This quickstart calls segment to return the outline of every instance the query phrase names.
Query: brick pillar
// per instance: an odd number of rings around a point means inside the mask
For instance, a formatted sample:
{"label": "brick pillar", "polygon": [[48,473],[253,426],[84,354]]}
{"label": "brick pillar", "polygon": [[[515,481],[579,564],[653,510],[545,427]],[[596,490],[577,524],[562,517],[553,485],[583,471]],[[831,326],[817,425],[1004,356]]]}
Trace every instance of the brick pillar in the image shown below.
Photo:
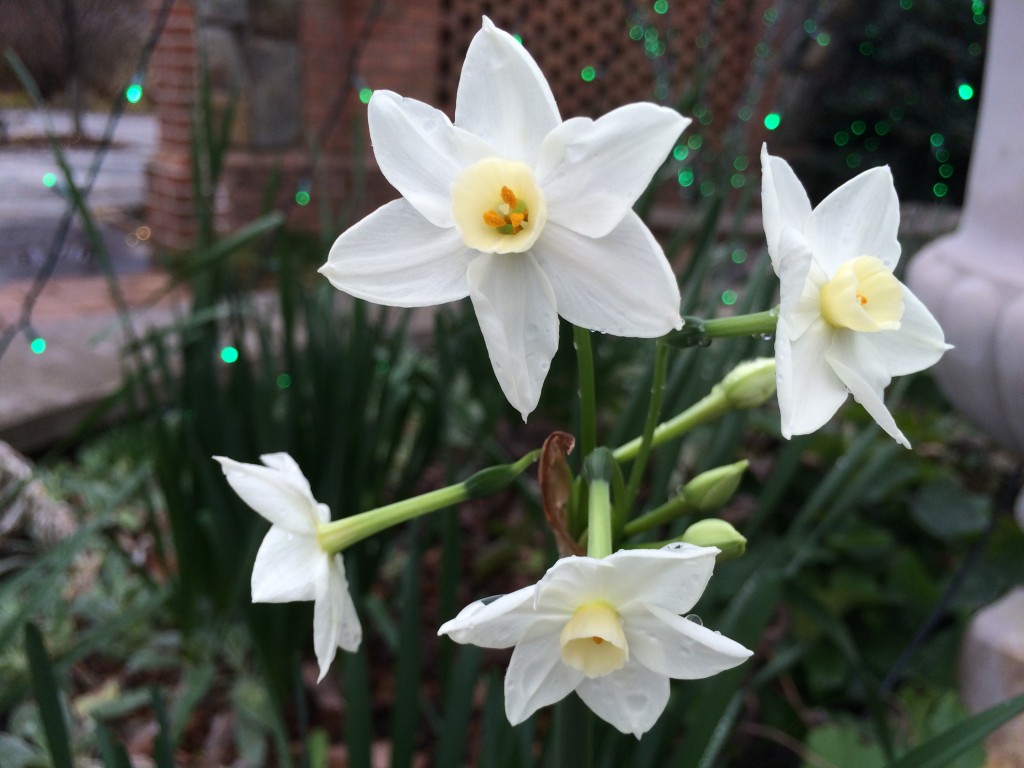
{"label": "brick pillar", "polygon": [[[193,202],[190,151],[190,128],[197,70],[195,16],[191,0],[173,0],[167,23],[151,60],[146,85],[146,95],[153,101],[159,129],[157,150],[147,166],[146,218],[157,244],[173,250],[184,249],[194,242],[196,231]],[[163,4],[162,0],[150,0],[154,20]]]}

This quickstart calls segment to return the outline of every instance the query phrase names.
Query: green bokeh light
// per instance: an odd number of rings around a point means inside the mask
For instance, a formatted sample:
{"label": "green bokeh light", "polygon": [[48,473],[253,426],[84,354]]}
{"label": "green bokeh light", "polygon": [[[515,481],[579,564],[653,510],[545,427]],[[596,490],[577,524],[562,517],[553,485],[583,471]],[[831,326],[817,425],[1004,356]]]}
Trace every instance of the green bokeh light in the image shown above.
{"label": "green bokeh light", "polygon": [[960,99],[966,101],[972,99],[974,95],[974,90],[972,86],[966,83],[963,83],[958,86],[957,92]]}
{"label": "green bokeh light", "polygon": [[49,188],[51,188],[55,186],[57,180],[55,174],[48,172],[43,175],[42,180],[43,185]]}
{"label": "green bokeh light", "polygon": [[685,187],[690,187],[694,181],[694,173],[686,168],[678,173],[677,177],[679,185]]}
{"label": "green bokeh light", "polygon": [[863,134],[866,129],[866,125],[865,121],[861,120],[857,120],[852,122],[850,129],[853,134],[858,136]]}
{"label": "green bokeh light", "polygon": [[364,104],[368,104],[373,94],[373,90],[368,87],[364,87],[359,90],[359,97],[360,101]]}
{"label": "green bokeh light", "polygon": [[695,151],[700,149],[702,145],[702,137],[699,135],[692,135],[687,140],[687,144],[690,149]]}
{"label": "green bokeh light", "polygon": [[686,146],[681,144],[676,146],[673,150],[673,156],[675,160],[680,161],[684,160],[689,154],[689,148]]}
{"label": "green bokeh light", "polygon": [[763,122],[765,127],[769,130],[772,131],[778,128],[781,122],[781,117],[778,113],[772,112],[766,115]]}
{"label": "green bokeh light", "polygon": [[223,362],[230,364],[236,362],[239,357],[239,353],[237,349],[232,346],[226,346],[220,351],[220,356]]}
{"label": "green bokeh light", "polygon": [[292,380],[289,374],[285,373],[280,373],[276,378],[276,384],[278,388],[282,389],[286,389],[291,386]]}
{"label": "green bokeh light", "polygon": [[980,44],[976,42],[972,42],[968,47],[969,54],[974,56],[978,56],[982,53],[982,48]]}
{"label": "green bokeh light", "polygon": [[930,135],[930,142],[932,146],[937,148],[942,146],[944,142],[944,138],[943,134],[937,132]]}
{"label": "green bokeh light", "polygon": [[910,10],[913,6],[913,0],[900,0],[899,4],[901,9],[906,10]]}
{"label": "green bokeh light", "polygon": [[745,171],[749,166],[749,162],[746,157],[741,155],[736,157],[733,162],[733,166],[735,170],[740,171]]}
{"label": "green bokeh light", "polygon": [[295,195],[295,200],[298,205],[303,206],[307,205],[310,201],[311,197],[309,192],[305,190],[298,190]]}
{"label": "green bokeh light", "polygon": [[592,66],[585,66],[581,71],[580,76],[583,81],[587,82],[591,82],[595,79],[596,75],[596,69]]}
{"label": "green bokeh light", "polygon": [[725,290],[722,294],[721,299],[722,303],[726,305],[734,305],[738,298],[738,294],[732,290]]}
{"label": "green bokeh light", "polygon": [[935,151],[935,157],[938,162],[943,163],[947,162],[949,160],[950,154],[948,150],[944,148],[940,148]]}
{"label": "green bokeh light", "polygon": [[668,0],[657,0],[653,5],[653,10],[658,14],[664,14],[668,11],[669,5]]}
{"label": "green bokeh light", "polygon": [[851,153],[846,157],[845,161],[847,166],[852,169],[860,166],[862,160],[861,156],[857,153]]}
{"label": "green bokeh light", "polygon": [[765,11],[763,15],[763,19],[764,23],[769,25],[774,24],[778,17],[778,9],[775,7],[770,7]]}
{"label": "green bokeh light", "polygon": [[142,85],[137,83],[132,83],[126,88],[125,95],[126,100],[130,103],[135,104],[141,100],[143,93]]}
{"label": "green bokeh light", "polygon": [[874,46],[872,42],[868,41],[864,41],[860,43],[859,48],[860,53],[865,56],[871,56],[874,51]]}
{"label": "green bokeh light", "polygon": [[816,40],[817,44],[822,47],[826,47],[830,42],[831,38],[829,33],[824,32],[817,34]]}
{"label": "green bokeh light", "polygon": [[44,353],[47,345],[45,340],[41,337],[37,337],[30,342],[30,348],[33,353],[40,355]]}
{"label": "green bokeh light", "polygon": [[933,190],[933,195],[937,198],[941,198],[945,196],[948,192],[948,186],[944,183],[938,182],[933,185],[932,192]]}
{"label": "green bokeh light", "polygon": [[738,111],[738,116],[741,121],[745,122],[750,120],[753,115],[753,111],[752,107],[748,105],[743,105]]}
{"label": "green bokeh light", "polygon": [[869,137],[864,140],[864,147],[867,151],[872,152],[876,151],[879,147],[879,141],[877,137]]}
{"label": "green bokeh light", "polygon": [[731,252],[731,259],[734,263],[739,264],[744,263],[747,258],[747,254],[745,250],[741,248],[737,248]]}
{"label": "green bokeh light", "polygon": [[734,173],[730,178],[730,183],[732,187],[738,189],[743,187],[745,183],[745,175],[741,173]]}
{"label": "green bokeh light", "polygon": [[879,136],[884,136],[888,134],[891,128],[890,124],[884,120],[880,120],[875,123],[874,129],[875,133]]}
{"label": "green bokeh light", "polygon": [[841,147],[846,145],[849,140],[849,134],[845,131],[837,131],[834,136],[834,141],[836,145]]}
{"label": "green bokeh light", "polygon": [[700,186],[700,190],[701,194],[705,197],[710,197],[715,193],[716,189],[714,182],[710,181],[703,181]]}
{"label": "green bokeh light", "polygon": [[641,40],[644,36],[644,28],[640,25],[633,25],[629,31],[629,37],[635,41]]}
{"label": "green bokeh light", "polygon": [[816,22],[812,19],[808,19],[804,21],[803,26],[804,29],[807,34],[812,35],[816,32],[817,28]]}
{"label": "green bokeh light", "polygon": [[939,168],[939,174],[942,178],[947,179],[952,176],[954,171],[953,166],[947,163],[943,163]]}

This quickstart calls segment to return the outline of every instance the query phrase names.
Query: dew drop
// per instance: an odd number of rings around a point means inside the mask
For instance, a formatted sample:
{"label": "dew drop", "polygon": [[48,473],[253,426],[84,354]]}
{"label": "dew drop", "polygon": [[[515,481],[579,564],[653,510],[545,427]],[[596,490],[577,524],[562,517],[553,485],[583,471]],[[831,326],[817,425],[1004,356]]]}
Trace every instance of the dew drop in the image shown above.
{"label": "dew drop", "polygon": [[774,341],[775,336],[771,333],[761,333],[758,338],[763,341],[770,342]]}
{"label": "dew drop", "polygon": [[684,618],[689,621],[699,626],[703,626],[703,622],[699,616],[699,615],[692,613],[685,616]]}

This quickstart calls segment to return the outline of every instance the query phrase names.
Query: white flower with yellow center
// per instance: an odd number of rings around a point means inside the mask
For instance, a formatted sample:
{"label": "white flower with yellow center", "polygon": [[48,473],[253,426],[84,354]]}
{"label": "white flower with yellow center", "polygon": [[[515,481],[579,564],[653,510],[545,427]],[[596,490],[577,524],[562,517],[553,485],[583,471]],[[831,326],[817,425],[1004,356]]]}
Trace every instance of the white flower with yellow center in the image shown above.
{"label": "white flower with yellow center", "polygon": [[383,174],[404,197],[382,207],[338,237],[321,272],[340,290],[378,304],[403,307],[429,306],[471,297],[497,379],[510,403],[526,417],[538,403],[541,387],[558,344],[558,315],[580,327],[621,336],[656,337],[681,326],[678,285],[659,245],[631,208],[690,121],[672,110],[647,103],[628,104],[598,119],[574,118],[563,123],[546,79],[520,43],[486,19],[468,48],[457,92],[454,124],[439,110],[388,91],[375,91],[367,110],[374,155]]}
{"label": "white flower with yellow center", "polygon": [[676,549],[650,550],[622,550],[604,558],[569,557],[558,560],[537,584],[493,600],[473,602],[438,630],[458,642],[489,648],[515,647],[504,682],[506,714],[513,725],[521,723],[541,707],[555,703],[574,690],[594,713],[621,731],[639,737],[653,726],[669,701],[669,679],[701,679],[736,666],[752,655],[745,647],[680,615],[690,611],[705,589],[713,570],[717,548],[681,545]]}
{"label": "white flower with yellow center", "polygon": [[265,466],[242,463],[223,457],[214,457],[221,465],[228,482],[243,501],[272,524],[258,551],[252,573],[251,590],[253,602],[271,602],[314,601],[314,647],[320,670],[319,681],[325,676],[338,647],[351,652],[358,650],[362,634],[361,625],[349,592],[342,556],[324,551],[318,538],[321,525],[330,522],[329,508],[314,499],[307,480],[291,456],[284,452],[260,456]]}
{"label": "white flower with yellow center", "polygon": [[867,170],[835,190],[812,210],[807,194],[789,165],[761,148],[763,180],[762,199],[764,227],[771,261],[781,283],[781,304],[775,343],[778,395],[783,436],[811,433],[826,423],[851,394],[889,435],[909,449],[910,445],[884,404],[882,393],[893,377],[920,371],[936,363],[947,348],[941,327],[920,301],[892,274],[901,252],[898,240],[899,204],[888,166]]}

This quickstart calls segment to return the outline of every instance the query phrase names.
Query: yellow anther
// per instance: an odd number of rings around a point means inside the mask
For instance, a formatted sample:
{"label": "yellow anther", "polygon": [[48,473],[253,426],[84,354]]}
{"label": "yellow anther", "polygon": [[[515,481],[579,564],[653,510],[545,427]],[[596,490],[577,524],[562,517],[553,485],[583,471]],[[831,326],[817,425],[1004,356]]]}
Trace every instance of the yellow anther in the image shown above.
{"label": "yellow anther", "polygon": [[483,213],[483,220],[487,226],[494,228],[505,226],[507,223],[504,217],[497,213],[491,210],[489,210]]}
{"label": "yellow anther", "polygon": [[501,200],[512,209],[516,208],[518,202],[515,193],[507,186],[503,186],[501,189]]}
{"label": "yellow anther", "polygon": [[857,294],[856,296],[857,300],[861,306],[862,306],[866,305],[868,301],[866,297],[861,294]]}
{"label": "yellow anther", "polygon": [[902,284],[893,276],[889,268],[875,256],[860,256],[844,262],[825,285],[820,288],[820,306],[822,317],[834,327],[863,332],[873,332],[898,329],[904,309]]}
{"label": "yellow anther", "polygon": [[513,227],[520,228],[523,221],[527,219],[526,214],[522,213],[510,213],[508,217],[509,222]]}
{"label": "yellow anther", "polygon": [[594,636],[591,638],[594,643],[598,645],[602,644],[605,640],[601,637],[597,636]]}

